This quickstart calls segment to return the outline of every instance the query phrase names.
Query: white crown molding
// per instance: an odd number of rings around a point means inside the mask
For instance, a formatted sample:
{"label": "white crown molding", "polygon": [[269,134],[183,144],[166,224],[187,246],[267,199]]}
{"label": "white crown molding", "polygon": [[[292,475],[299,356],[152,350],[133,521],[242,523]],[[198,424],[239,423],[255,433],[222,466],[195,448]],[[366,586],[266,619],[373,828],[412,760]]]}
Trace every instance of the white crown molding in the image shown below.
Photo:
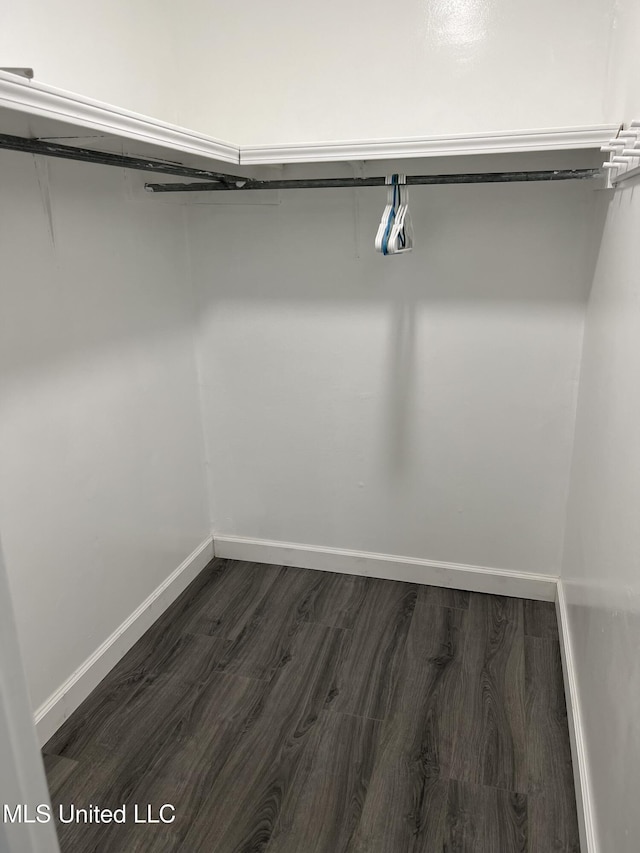
{"label": "white crown molding", "polygon": [[246,165],[325,162],[332,161],[373,160],[481,154],[509,153],[598,148],[618,131],[618,125],[598,125],[594,126],[558,128],[539,130],[519,130],[491,133],[380,140],[287,144],[263,146],[241,146],[240,163]]}
{"label": "white crown molding", "polygon": [[237,165],[240,158],[238,146],[168,123],[83,96],[0,71],[0,107],[43,117],[81,127],[152,144]]}
{"label": "white crown molding", "polygon": [[412,158],[599,148],[618,132],[619,126],[614,124],[537,130],[518,130],[490,133],[383,140],[377,139],[355,141],[243,146],[216,139],[200,133],[45,84],[0,71],[0,107],[155,145],[169,149],[237,165],[256,165]]}

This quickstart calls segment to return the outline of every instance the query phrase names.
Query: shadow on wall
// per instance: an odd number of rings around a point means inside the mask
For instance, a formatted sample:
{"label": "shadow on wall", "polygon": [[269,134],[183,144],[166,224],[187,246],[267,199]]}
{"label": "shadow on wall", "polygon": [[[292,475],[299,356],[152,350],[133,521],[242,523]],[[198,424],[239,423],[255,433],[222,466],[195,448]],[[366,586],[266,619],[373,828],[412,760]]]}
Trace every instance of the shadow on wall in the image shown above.
{"label": "shadow on wall", "polygon": [[373,240],[385,202],[384,188],[283,191],[280,205],[262,203],[256,193],[256,204],[198,204],[188,208],[190,244],[201,307],[223,300],[352,301],[393,301],[399,281],[417,302],[476,302],[585,303],[609,194],[595,192],[586,182],[412,187],[411,206],[416,235],[416,249],[409,255],[383,258],[374,251]]}
{"label": "shadow on wall", "polygon": [[[287,317],[291,325],[330,322],[340,313],[335,335],[362,336],[362,347],[372,346],[357,318],[370,316],[372,324],[384,322],[388,330],[374,338],[385,338],[387,386],[388,454],[389,475],[403,471],[410,456],[417,394],[416,361],[419,349],[437,371],[442,370],[441,360],[450,345],[443,339],[445,323],[456,322],[463,338],[456,343],[465,357],[483,361],[490,348],[498,358],[510,358],[504,342],[483,339],[482,326],[508,322],[510,316],[537,320],[582,316],[590,288],[609,194],[594,191],[588,183],[563,183],[412,187],[411,196],[416,248],[411,254],[385,258],[374,251],[373,240],[385,200],[385,189],[292,191],[282,194],[279,206],[257,194],[253,205],[244,196],[239,204],[201,203],[188,209],[188,233],[199,313],[203,319],[205,360],[212,358],[216,347],[210,336],[214,325],[262,311],[261,341],[240,324],[237,333],[248,336],[241,344],[247,352],[264,347],[271,324],[279,340],[271,340],[281,359],[303,357],[316,346],[312,337],[299,340],[277,321]],[[341,349],[345,343],[322,333],[316,345]]]}
{"label": "shadow on wall", "polygon": [[389,469],[389,476],[392,480],[402,476],[411,464],[413,453],[413,437],[412,432],[415,428],[414,408],[415,404],[416,315],[415,304],[412,298],[399,294],[393,307],[392,328],[390,339],[390,350],[387,417],[388,450],[385,455]]}
{"label": "shadow on wall", "polygon": [[558,571],[584,313],[604,197],[587,184],[567,183],[423,187],[410,190],[416,249],[410,254],[386,258],[375,253],[373,241],[385,201],[385,189],[283,192],[281,203],[202,204],[188,209],[188,233],[200,321],[199,350],[212,493],[225,496],[213,510],[221,533],[540,572]]}
{"label": "shadow on wall", "polygon": [[[516,302],[539,304],[584,302],[594,262],[583,250],[598,245],[604,207],[589,186],[576,184],[413,188],[411,205],[416,226],[416,252],[401,258],[382,258],[373,251],[373,237],[384,203],[384,190],[332,190],[283,194],[282,205],[196,205],[188,210],[190,246],[201,311],[226,300],[273,300],[368,304],[384,301],[396,315],[398,298],[410,304]],[[194,322],[185,250],[182,206],[163,203],[138,191],[145,178],[94,165],[51,161],[11,152],[2,152],[3,207],[0,244],[4,272],[0,300],[0,368],[5,376],[30,368],[50,370],[64,358],[74,361],[105,348],[140,344],[140,339],[190,332]],[[557,287],[559,279],[575,281],[571,287]]]}

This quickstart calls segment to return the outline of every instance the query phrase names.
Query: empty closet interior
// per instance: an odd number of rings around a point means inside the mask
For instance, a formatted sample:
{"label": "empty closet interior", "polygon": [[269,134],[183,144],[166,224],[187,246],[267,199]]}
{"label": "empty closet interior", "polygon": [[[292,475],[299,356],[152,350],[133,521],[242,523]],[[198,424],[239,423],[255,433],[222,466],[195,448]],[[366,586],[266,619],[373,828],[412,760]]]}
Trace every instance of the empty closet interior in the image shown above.
{"label": "empty closet interior", "polygon": [[0,535],[12,605],[3,604],[21,651],[6,640],[0,685],[14,685],[20,726],[11,735],[20,803],[40,791],[49,804],[174,804],[176,820],[164,826],[45,824],[28,829],[33,847],[20,847],[7,829],[8,851],[269,851],[371,853],[452,851],[630,853],[640,846],[638,700],[640,443],[638,436],[640,157],[640,15],[633,0],[544,3],[462,0],[403,5],[393,16],[382,3],[303,4],[137,3],[10,2],[0,32]]}

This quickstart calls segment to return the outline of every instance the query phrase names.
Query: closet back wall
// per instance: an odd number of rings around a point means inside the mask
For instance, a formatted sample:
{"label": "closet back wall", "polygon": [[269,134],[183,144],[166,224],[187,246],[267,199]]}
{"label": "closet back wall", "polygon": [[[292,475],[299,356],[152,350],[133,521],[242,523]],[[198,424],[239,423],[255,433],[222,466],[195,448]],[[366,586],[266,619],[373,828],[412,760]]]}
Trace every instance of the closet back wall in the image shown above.
{"label": "closet back wall", "polygon": [[257,145],[356,139],[374,139],[598,124],[619,116],[604,116],[604,98],[614,0],[406,0],[391,10],[385,0],[327,0],[321,3],[295,3],[290,0],[246,0],[242,4],[205,0],[184,0],[179,5],[165,0],[92,0],[4,0],[0,7],[0,54],[2,66],[34,66],[37,80],[178,124],[236,144]]}
{"label": "closet back wall", "polygon": [[[179,68],[190,70],[189,84],[182,88],[180,110],[190,127],[217,136],[231,128],[231,139],[244,146],[334,140],[391,138],[596,124],[604,122],[604,94],[613,8],[611,0],[411,0],[390,7],[386,0],[331,0],[297,3],[286,0],[246,0],[241,4],[188,0],[174,21]],[[227,78],[234,85],[220,85]]]}
{"label": "closet back wall", "polygon": [[0,294],[0,528],[34,709],[41,705],[210,534],[202,465],[202,436],[192,341],[193,307],[187,275],[183,212],[178,206],[145,204],[129,198],[124,173],[112,168],[60,161],[46,161],[18,153],[1,152],[2,204],[0,208],[0,255],[3,261]]}
{"label": "closet back wall", "polygon": [[592,230],[593,191],[587,184],[413,188],[411,196],[417,247],[411,255],[388,258],[375,254],[372,243],[384,202],[384,189],[283,192],[281,204],[200,204],[190,207],[188,232],[201,319],[199,350],[215,533],[531,572],[559,573]]}

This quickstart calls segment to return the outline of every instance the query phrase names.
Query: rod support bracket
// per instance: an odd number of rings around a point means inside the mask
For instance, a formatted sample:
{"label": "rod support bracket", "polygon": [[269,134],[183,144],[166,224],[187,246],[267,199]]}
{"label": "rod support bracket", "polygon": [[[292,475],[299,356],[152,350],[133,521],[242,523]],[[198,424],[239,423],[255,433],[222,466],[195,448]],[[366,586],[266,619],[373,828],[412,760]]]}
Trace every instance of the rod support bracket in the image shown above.
{"label": "rod support bracket", "polygon": [[29,67],[0,67],[0,71],[1,71],[23,77],[30,80],[34,78],[34,69]]}

